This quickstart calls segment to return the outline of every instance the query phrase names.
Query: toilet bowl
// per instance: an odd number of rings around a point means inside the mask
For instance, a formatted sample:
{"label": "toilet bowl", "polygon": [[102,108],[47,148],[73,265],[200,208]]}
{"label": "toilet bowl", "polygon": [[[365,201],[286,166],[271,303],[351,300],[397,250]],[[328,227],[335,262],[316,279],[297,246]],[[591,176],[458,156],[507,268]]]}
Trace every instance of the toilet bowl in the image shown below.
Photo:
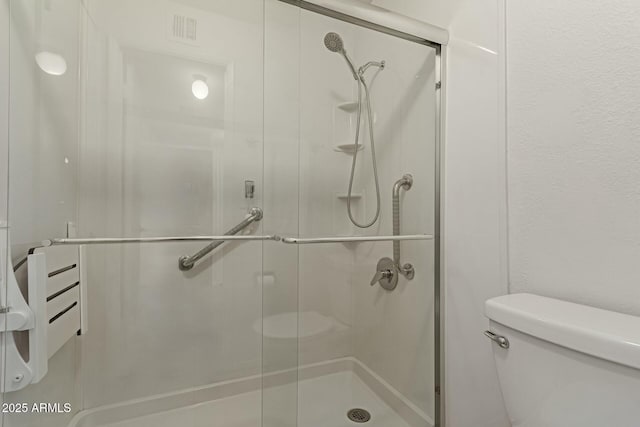
{"label": "toilet bowl", "polygon": [[487,335],[491,337],[495,362],[504,400],[509,417],[514,427],[640,427],[640,317],[632,316],[530,294],[512,294],[491,299],[486,302],[485,313],[490,320],[490,330]]}

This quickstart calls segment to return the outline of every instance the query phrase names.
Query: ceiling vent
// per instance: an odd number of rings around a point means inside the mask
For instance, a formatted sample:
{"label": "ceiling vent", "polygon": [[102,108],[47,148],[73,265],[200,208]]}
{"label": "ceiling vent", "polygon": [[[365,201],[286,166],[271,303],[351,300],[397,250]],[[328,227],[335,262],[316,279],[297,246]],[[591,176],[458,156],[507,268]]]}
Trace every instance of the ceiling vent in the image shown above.
{"label": "ceiling vent", "polygon": [[197,26],[198,22],[197,19],[188,16],[177,14],[173,14],[170,23],[170,40],[191,44],[197,44]]}

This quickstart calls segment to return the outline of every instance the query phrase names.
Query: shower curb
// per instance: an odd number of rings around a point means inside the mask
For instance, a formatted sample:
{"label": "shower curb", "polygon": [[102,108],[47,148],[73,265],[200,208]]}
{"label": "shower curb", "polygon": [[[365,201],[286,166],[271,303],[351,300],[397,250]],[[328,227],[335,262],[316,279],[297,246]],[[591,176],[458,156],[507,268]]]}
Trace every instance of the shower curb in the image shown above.
{"label": "shower curb", "polygon": [[255,375],[236,380],[220,382],[206,386],[193,388],[99,407],[82,411],[74,416],[67,427],[98,427],[158,413],[174,410],[255,391],[263,387],[269,388],[350,370],[356,375],[375,393],[412,427],[434,426],[432,419],[394,388],[356,358],[348,357],[302,366],[298,369],[294,368],[261,375]]}

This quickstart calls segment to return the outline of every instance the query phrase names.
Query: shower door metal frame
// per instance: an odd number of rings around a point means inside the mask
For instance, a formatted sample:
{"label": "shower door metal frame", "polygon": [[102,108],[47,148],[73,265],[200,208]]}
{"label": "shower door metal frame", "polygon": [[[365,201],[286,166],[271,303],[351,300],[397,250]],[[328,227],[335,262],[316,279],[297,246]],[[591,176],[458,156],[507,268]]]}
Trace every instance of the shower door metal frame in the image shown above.
{"label": "shower door metal frame", "polygon": [[444,378],[445,374],[444,357],[444,281],[442,275],[444,262],[442,254],[442,204],[444,155],[442,130],[444,126],[444,118],[442,106],[443,94],[446,88],[445,81],[446,45],[411,34],[378,24],[302,0],[278,0],[284,3],[290,4],[309,11],[416,43],[431,47],[435,50],[435,98],[436,102],[435,117],[435,171],[434,184],[435,188],[434,213],[434,308],[434,407],[434,427],[445,427],[445,421]]}

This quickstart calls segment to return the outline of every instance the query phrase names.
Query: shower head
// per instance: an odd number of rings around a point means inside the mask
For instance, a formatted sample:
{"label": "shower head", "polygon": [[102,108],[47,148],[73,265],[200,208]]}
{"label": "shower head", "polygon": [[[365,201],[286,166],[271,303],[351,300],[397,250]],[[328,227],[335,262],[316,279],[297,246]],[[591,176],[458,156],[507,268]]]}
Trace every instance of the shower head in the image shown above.
{"label": "shower head", "polygon": [[341,53],[344,52],[344,46],[343,41],[339,34],[334,32],[330,32],[325,35],[324,43],[328,50],[332,52],[337,52]]}
{"label": "shower head", "polygon": [[325,35],[324,39],[324,43],[327,49],[332,52],[336,53],[340,53],[344,58],[349,68],[352,73],[355,80],[358,81],[359,77],[355,67],[344,48],[344,44],[342,39],[340,35],[334,32],[330,32]]}

